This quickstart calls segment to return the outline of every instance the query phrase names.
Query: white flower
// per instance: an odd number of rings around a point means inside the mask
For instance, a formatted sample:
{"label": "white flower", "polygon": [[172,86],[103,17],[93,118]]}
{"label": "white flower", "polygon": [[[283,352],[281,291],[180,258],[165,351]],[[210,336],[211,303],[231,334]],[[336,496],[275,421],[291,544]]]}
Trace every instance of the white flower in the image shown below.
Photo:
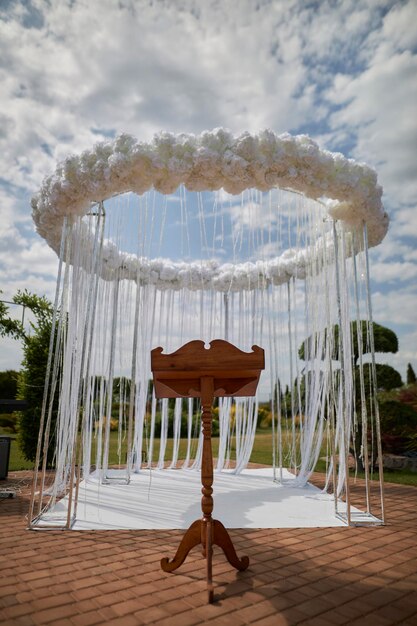
{"label": "white flower", "polygon": [[[386,235],[389,220],[381,204],[382,189],[377,183],[376,173],[366,165],[346,158],[341,154],[322,150],[306,135],[292,136],[287,133],[278,136],[269,129],[254,135],[245,132],[236,138],[226,129],[218,128],[200,135],[160,133],[150,143],[140,142],[128,134],[121,134],[113,141],[102,142],[78,156],[70,156],[57,166],[55,173],[45,179],[39,192],[32,199],[32,215],[38,232],[58,253],[64,217],[83,217],[93,203],[130,190],[140,195],[152,187],[164,194],[172,193],[182,184],[192,191],[217,190],[222,188],[229,193],[236,194],[253,187],[263,192],[276,187],[290,188],[311,198],[328,198],[328,216],[341,221],[346,233],[354,232],[367,223],[369,245],[377,245]],[[223,291],[254,288],[260,285],[279,284],[294,276],[301,278],[305,275],[309,255],[314,253],[288,251],[280,257],[264,264],[219,265],[211,263],[177,264],[170,261],[141,259],[123,254],[108,242],[103,249],[103,278],[120,269],[126,277],[134,276],[141,281],[148,281],[162,288],[185,286],[194,290],[209,287]],[[91,234],[83,230],[83,244],[86,249],[93,249]],[[315,248],[325,245],[331,255],[332,241],[327,240]]]}

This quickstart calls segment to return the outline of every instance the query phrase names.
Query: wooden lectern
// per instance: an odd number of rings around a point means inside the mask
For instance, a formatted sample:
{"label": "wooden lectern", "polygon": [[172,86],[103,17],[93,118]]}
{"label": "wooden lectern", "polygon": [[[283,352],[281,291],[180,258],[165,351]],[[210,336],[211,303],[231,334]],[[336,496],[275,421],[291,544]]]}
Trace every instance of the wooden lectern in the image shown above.
{"label": "wooden lectern", "polygon": [[166,572],[172,572],[181,566],[192,548],[201,544],[207,564],[208,601],[213,603],[212,564],[213,544],[221,547],[227,559],[232,566],[241,571],[245,570],[249,564],[249,558],[245,556],[239,559],[227,530],[220,521],[212,519],[213,504],[213,466],[211,441],[212,407],[214,397],[239,396],[251,396],[255,395],[261,371],[264,367],[264,350],[256,345],[252,347],[253,352],[247,354],[225,340],[214,340],[210,342],[210,348],[206,349],[203,341],[195,339],[171,354],[162,354],[164,348],[158,347],[151,351],[151,368],[153,373],[156,398],[200,397],[202,406],[203,451],[201,469],[202,495],[201,505],[203,518],[193,522],[183,537],[173,559],[161,558],[161,567]]}

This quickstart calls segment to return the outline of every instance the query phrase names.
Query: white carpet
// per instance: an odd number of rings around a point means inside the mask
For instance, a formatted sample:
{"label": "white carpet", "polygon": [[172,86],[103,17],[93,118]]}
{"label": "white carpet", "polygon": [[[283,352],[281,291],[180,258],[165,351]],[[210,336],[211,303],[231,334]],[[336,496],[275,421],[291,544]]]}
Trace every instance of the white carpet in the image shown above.
{"label": "white carpet", "polygon": [[[169,470],[146,470],[138,474],[134,474],[129,485],[112,483],[104,486],[93,478],[87,482],[83,481],[80,487],[77,517],[72,530],[111,529],[186,529],[196,519],[201,517],[200,501],[201,497],[200,473],[193,471]],[[294,476],[284,469],[284,484],[279,484],[272,482],[272,467],[244,471],[239,475],[233,475],[229,472],[214,473],[214,508],[213,517],[220,520],[228,528],[283,528],[344,526],[343,522],[335,518],[333,496],[323,493],[311,484],[301,488],[294,486]],[[43,523],[65,518],[68,501],[64,498],[42,519]]]}

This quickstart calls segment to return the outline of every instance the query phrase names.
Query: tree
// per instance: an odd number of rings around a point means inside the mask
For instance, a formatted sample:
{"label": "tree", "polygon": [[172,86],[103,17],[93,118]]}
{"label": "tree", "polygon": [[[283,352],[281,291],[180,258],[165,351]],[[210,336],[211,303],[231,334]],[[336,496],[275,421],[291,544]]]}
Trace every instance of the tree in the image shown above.
{"label": "tree", "polygon": [[[16,339],[22,339],[25,333],[24,328],[22,322],[21,322],[10,317],[8,308],[5,302],[0,300],[0,336],[5,337],[7,336]],[[17,302],[13,299],[16,304],[20,304]],[[0,289],[0,295],[3,293]]]}
{"label": "tree", "polygon": [[[400,373],[388,364],[377,364],[375,365],[376,369],[376,377],[378,388],[378,390],[388,391],[399,388],[403,385]],[[363,364],[363,371],[365,390],[372,388],[371,387],[371,364]],[[355,369],[355,375],[358,380],[359,377],[359,369],[358,365]]]}
{"label": "tree", "polygon": [[[21,305],[31,310],[35,318],[35,322],[30,322],[30,332],[26,331],[22,324],[10,318],[8,309],[3,302],[0,311],[0,335],[22,340],[23,344],[23,361],[18,383],[18,396],[27,401],[27,408],[20,413],[18,443],[26,459],[30,461],[35,461],[42,406],[52,324],[53,306],[45,296],[40,297],[25,290],[24,292],[20,291],[13,297],[13,303]],[[56,405],[53,411],[53,419],[56,419]],[[51,432],[55,431],[52,423]]]}
{"label": "tree", "polygon": [[11,400],[16,398],[18,381],[19,373],[13,370],[7,370],[0,373],[0,399]]}
{"label": "tree", "polygon": [[[398,353],[398,339],[394,331],[386,327],[373,322],[372,324],[374,339],[375,353]],[[365,320],[360,320],[360,330],[359,334],[357,321],[351,322],[352,351],[352,355],[355,365],[359,360],[359,356],[358,333],[361,338],[362,348],[363,354],[370,352],[369,341],[369,325]],[[321,355],[317,354],[316,346],[320,345],[319,341],[320,333],[317,333],[313,336],[308,337],[301,345],[298,352],[300,359],[305,360],[309,358],[320,358],[323,360],[326,356],[324,352],[328,333],[328,329],[324,329],[323,352]],[[339,349],[339,325],[337,324],[332,327],[331,332],[333,333],[332,342],[333,348],[332,359],[336,360],[340,360]]]}
{"label": "tree", "polygon": [[378,396],[382,435],[382,445],[384,451],[399,454],[412,451],[417,453],[417,382],[386,392],[379,392]]}
{"label": "tree", "polygon": [[[373,322],[374,341],[375,353],[396,353],[398,350],[398,339],[394,331],[386,327],[380,325]],[[388,390],[402,386],[401,375],[395,369],[388,365],[383,365],[377,364],[376,368],[377,372],[377,380],[378,388]],[[324,359],[326,355],[325,350],[325,346],[328,330],[324,329],[324,336],[322,354],[317,354],[316,346],[321,345],[319,341],[319,334],[308,337],[301,345],[299,349],[299,356],[302,360],[306,360],[306,354],[310,358],[319,358]],[[351,324],[352,350],[352,358],[355,365],[355,378],[359,379],[359,368],[358,363],[360,355],[358,341],[358,326],[355,320]],[[362,354],[366,354],[370,351],[368,337],[368,323],[362,320],[360,323],[362,346]],[[332,359],[336,360],[340,360],[339,349],[339,325],[334,325],[331,330],[333,334],[332,341],[333,348]],[[363,365],[364,374],[369,384],[370,369],[370,365]]]}
{"label": "tree", "polygon": [[401,454],[408,448],[417,451],[417,442],[415,435],[417,428],[417,411],[410,406],[398,400],[384,400],[380,402],[381,437],[383,450],[389,452],[396,454]]}
{"label": "tree", "polygon": [[401,388],[397,393],[398,399],[401,403],[411,406],[417,412],[417,382],[411,384]]}
{"label": "tree", "polygon": [[407,385],[408,385],[416,383],[417,380],[416,375],[411,364],[409,362],[407,368],[406,379]]}
{"label": "tree", "polygon": [[[359,323],[354,320],[349,327],[351,331],[353,371],[355,382],[355,404],[356,414],[359,416],[365,413],[362,409],[366,409],[366,414],[368,418],[373,414],[372,395],[368,392],[373,389],[372,380],[372,369],[370,363],[364,363],[362,367],[365,392],[365,402],[366,406],[362,407],[361,387],[359,383],[360,379],[360,368],[359,364],[360,356],[359,343],[362,343],[362,355],[370,353],[369,324],[362,319]],[[319,358],[323,360],[326,356],[326,341],[329,334],[332,340],[332,351],[331,358],[340,361],[339,344],[339,327],[336,323],[329,331],[328,329],[307,338],[299,348],[299,357],[305,361],[307,356],[311,359]],[[373,322],[372,326],[374,337],[374,347],[376,353],[396,353],[398,349],[398,338],[393,330]],[[398,371],[386,364],[376,364],[376,377],[378,390],[390,391],[402,386],[401,376]],[[360,454],[362,442],[362,421],[358,418],[356,431],[353,436],[352,451],[357,460],[359,467],[363,470],[363,463]],[[300,391],[302,404],[305,404],[305,375],[300,382]],[[391,424],[391,420],[383,421],[384,406],[380,406],[381,422],[387,427]],[[334,376],[339,375],[335,369]],[[393,409],[390,404],[389,410]]]}
{"label": "tree", "polygon": [[[15,400],[16,398],[19,372],[8,369],[7,371],[0,372],[0,400]],[[9,414],[10,407],[4,406],[0,406],[0,428],[6,432],[10,432],[14,433],[17,432],[17,414],[13,412]]]}
{"label": "tree", "polygon": [[283,416],[287,418],[292,416],[292,405],[291,392],[289,388],[288,383],[285,388],[285,392],[283,395],[281,403],[281,408]]}

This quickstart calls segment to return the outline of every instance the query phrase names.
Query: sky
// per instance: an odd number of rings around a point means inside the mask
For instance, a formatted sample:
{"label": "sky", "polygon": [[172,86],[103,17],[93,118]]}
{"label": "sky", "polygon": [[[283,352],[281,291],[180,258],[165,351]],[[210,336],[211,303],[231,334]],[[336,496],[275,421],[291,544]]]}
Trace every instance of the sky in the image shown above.
{"label": "sky", "polygon": [[[409,361],[417,372],[417,28],[417,1],[376,0],[29,0],[0,0],[0,288],[8,301],[18,289],[27,289],[53,299],[57,269],[57,257],[35,232],[31,217],[30,198],[61,158],[91,147],[95,142],[127,132],[145,141],[161,130],[198,133],[221,125],[236,133],[270,128],[277,133],[307,133],[323,147],[367,163],[375,168],[384,190],[383,202],[392,222],[386,239],[371,252],[372,297],[374,320],[395,330],[399,338],[399,353],[384,358],[404,376]],[[0,371],[20,367],[21,351],[18,342],[0,338]]]}

